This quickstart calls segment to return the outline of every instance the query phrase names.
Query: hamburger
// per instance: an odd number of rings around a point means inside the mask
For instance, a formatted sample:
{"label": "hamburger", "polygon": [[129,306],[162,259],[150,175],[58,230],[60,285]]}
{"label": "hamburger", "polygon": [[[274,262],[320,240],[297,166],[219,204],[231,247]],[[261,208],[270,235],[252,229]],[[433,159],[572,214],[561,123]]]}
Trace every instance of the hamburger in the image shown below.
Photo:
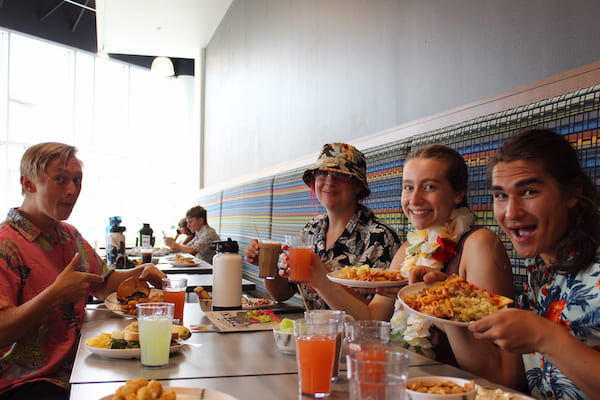
{"label": "hamburger", "polygon": [[118,300],[124,303],[134,300],[138,300],[148,298],[150,292],[150,288],[147,282],[139,279],[138,277],[131,277],[126,279],[119,285],[117,289],[116,294]]}

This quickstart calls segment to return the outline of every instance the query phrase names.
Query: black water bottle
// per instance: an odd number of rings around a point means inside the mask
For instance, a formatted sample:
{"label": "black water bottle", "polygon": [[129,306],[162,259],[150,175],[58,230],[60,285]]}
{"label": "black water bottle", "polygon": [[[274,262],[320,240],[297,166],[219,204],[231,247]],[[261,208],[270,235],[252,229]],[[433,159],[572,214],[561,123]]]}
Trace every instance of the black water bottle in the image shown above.
{"label": "black water bottle", "polygon": [[148,248],[153,247],[154,242],[153,235],[153,231],[148,223],[144,223],[142,229],[140,229],[139,234],[140,242],[139,240],[140,247],[144,248]]}

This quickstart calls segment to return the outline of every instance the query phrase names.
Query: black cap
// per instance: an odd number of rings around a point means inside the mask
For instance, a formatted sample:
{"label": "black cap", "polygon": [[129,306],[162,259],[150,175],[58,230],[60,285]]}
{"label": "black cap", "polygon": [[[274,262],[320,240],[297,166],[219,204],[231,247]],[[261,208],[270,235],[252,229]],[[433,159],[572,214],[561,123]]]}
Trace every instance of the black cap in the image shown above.
{"label": "black cap", "polygon": [[223,253],[223,252],[234,253],[238,253],[239,251],[239,247],[237,241],[234,241],[230,238],[228,238],[227,241],[217,241],[210,243],[210,247],[218,252]]}

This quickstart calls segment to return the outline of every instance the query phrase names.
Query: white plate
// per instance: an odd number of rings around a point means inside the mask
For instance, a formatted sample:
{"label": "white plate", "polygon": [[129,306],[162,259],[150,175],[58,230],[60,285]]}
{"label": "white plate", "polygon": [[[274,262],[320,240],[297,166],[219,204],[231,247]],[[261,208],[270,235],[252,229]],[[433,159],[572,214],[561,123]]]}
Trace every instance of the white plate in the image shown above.
{"label": "white plate", "polygon": [[[249,297],[248,298],[244,297],[242,299],[242,309],[248,310],[253,309],[257,309],[270,307],[278,303],[275,302],[275,301],[264,299]],[[268,303],[262,304],[254,304],[254,303],[259,300],[268,300]]]}
{"label": "white plate", "polygon": [[341,285],[350,287],[365,288],[393,287],[399,287],[404,286],[408,284],[408,280],[394,281],[364,281],[349,279],[344,279],[337,277],[342,273],[339,271],[333,271],[335,272],[330,272],[327,276],[330,280]]}
{"label": "white plate", "polygon": [[[125,349],[111,349],[101,348],[89,346],[86,344],[86,348],[91,352],[105,358],[128,359],[137,359],[141,357],[141,351],[139,348]],[[184,344],[180,343],[175,345],[170,346],[170,354],[180,351]]]}
{"label": "white plate", "polygon": [[[127,314],[122,310],[120,301],[117,299],[116,292],[114,292],[107,296],[104,302],[105,306],[114,313],[121,316],[128,318],[136,318],[134,316]],[[160,289],[152,288],[150,290],[150,297],[156,294],[161,294],[164,292]]]}
{"label": "white plate", "polygon": [[194,262],[193,263],[187,262],[175,261],[171,261],[169,264],[176,267],[194,267],[200,265],[200,263],[196,260],[190,260]]}
{"label": "white plate", "polygon": [[423,282],[419,282],[414,284],[409,285],[399,291],[397,295],[404,308],[408,309],[417,314],[433,322],[450,325],[466,327],[470,323],[466,322],[454,321],[431,316],[427,314],[417,311],[408,306],[404,301],[403,298],[408,295],[413,294],[420,291],[420,290],[434,286],[440,282],[432,284],[426,284]]}
{"label": "white plate", "polygon": [[[163,386],[163,391],[170,391],[175,390],[177,395],[177,400],[195,400],[199,399],[208,400],[235,400],[237,399],[228,394],[208,389],[200,388],[174,387]],[[100,400],[112,400],[114,394],[110,394],[101,398]]]}

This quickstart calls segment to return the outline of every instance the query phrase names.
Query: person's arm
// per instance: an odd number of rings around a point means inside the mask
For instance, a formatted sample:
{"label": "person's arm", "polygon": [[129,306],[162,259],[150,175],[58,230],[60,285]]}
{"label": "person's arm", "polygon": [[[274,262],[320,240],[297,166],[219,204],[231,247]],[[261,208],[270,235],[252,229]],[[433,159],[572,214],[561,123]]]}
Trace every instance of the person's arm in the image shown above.
{"label": "person's arm", "polygon": [[[296,293],[296,286],[288,281],[287,277],[276,275],[274,279],[264,279],[265,288],[272,298],[277,301],[286,301]],[[250,243],[244,251],[245,258],[247,262],[254,265],[258,265],[258,260],[260,251],[259,247],[259,243],[257,239],[251,239]]]}
{"label": "person's arm", "polygon": [[476,338],[492,340],[501,348],[516,355],[533,352],[541,353],[579,388],[591,398],[600,398],[600,382],[597,371],[600,367],[600,352],[582,342],[570,334],[567,329],[530,311],[511,309],[498,312],[470,324],[469,328],[474,334]]}
{"label": "person's arm", "polygon": [[[522,391],[526,385],[521,357],[504,351],[488,340],[478,340],[466,328],[440,324],[439,328],[447,334],[452,349],[459,366],[464,369],[494,381]],[[459,275],[463,278],[481,288],[509,297],[514,298],[512,272],[506,252],[499,239],[494,233],[487,229],[479,229],[471,234],[465,242],[459,268]],[[424,266],[420,266],[411,271],[410,282],[422,281],[429,284],[448,278],[445,273]]]}
{"label": "person's arm", "polygon": [[80,264],[80,257],[78,253],[56,278],[54,282],[47,287],[36,296],[23,304],[0,311],[0,348],[9,346],[23,335],[38,325],[57,305],[65,303],[75,303],[88,296],[89,291],[91,286],[103,283],[103,278],[97,275],[78,271],[76,269]]}
{"label": "person's arm", "polygon": [[194,247],[189,247],[183,244],[177,243],[173,238],[165,237],[164,240],[165,244],[172,250],[180,252],[189,254],[194,255],[198,252],[197,251]]}
{"label": "person's arm", "polygon": [[459,274],[462,278],[479,287],[504,296],[514,299],[514,285],[511,265],[505,249],[497,235],[488,229],[478,229],[469,236],[465,242],[459,269]]}
{"label": "person's arm", "polygon": [[[315,254],[311,268],[311,274],[310,283],[329,306],[331,308],[344,310],[358,320],[364,319],[385,320],[389,320],[393,314],[394,310],[395,295],[398,288],[393,289],[393,294],[388,290],[378,290],[380,294],[376,294],[370,302],[366,304],[363,299],[358,297],[352,293],[346,288],[329,280],[326,275],[328,271]],[[395,270],[399,271],[405,256],[405,250],[408,244],[404,244],[395,254],[390,265],[389,270]]]}
{"label": "person's arm", "polygon": [[[490,341],[476,339],[467,328],[443,325],[457,361],[460,367],[494,381],[520,390],[524,390],[526,384],[522,361],[520,355],[511,354],[503,351]],[[487,229],[479,229],[471,234],[465,242],[458,274],[464,279],[479,287],[510,298],[514,298],[514,287],[511,267],[506,252],[497,235]]]}
{"label": "person's arm", "polygon": [[279,301],[283,301],[287,300],[293,296],[297,292],[295,284],[290,283],[286,277],[277,276],[273,279],[264,279],[265,288],[269,294],[274,300]]}

